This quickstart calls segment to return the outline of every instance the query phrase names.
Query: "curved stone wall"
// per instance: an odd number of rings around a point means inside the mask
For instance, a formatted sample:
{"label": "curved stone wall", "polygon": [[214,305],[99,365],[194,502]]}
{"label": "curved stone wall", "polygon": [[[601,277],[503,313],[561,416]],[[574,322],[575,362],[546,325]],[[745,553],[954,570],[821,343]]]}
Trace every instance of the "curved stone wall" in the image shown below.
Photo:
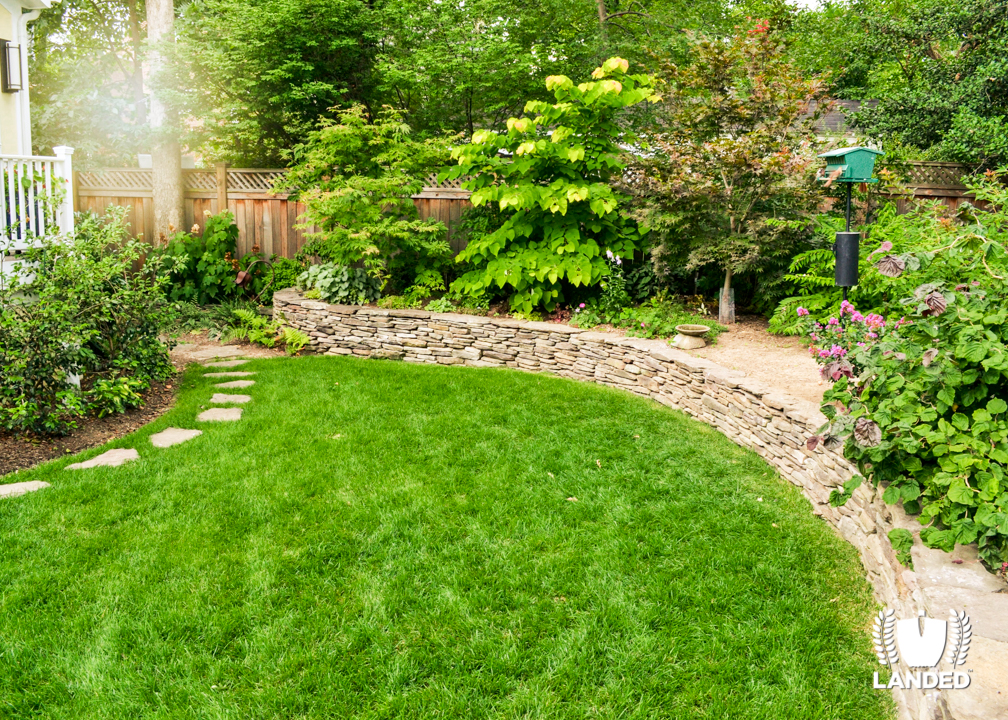
{"label": "curved stone wall", "polygon": [[[839,454],[821,447],[809,452],[804,442],[827,420],[815,406],[708,361],[669,347],[666,342],[593,332],[558,324],[412,310],[392,310],[328,304],[305,299],[291,289],[274,295],[274,313],[310,336],[312,351],[328,354],[401,359],[406,362],[483,367],[507,367],[606,384],[646,396],[714,426],[733,441],[756,452],[805,493],[814,511],[857,548],[877,600],[904,618],[916,617],[921,609],[936,617],[946,617],[947,607],[932,607],[918,583],[918,575],[899,564],[886,533],[895,526],[919,529],[896,508],[883,504],[880,495],[865,483],[844,507],[832,508],[827,501],[831,491],[850,478],[855,469]],[[901,719],[1003,717],[954,707],[978,693],[972,691],[928,692],[917,690],[894,691]],[[915,563],[927,561],[934,552],[921,547],[918,539],[914,552]],[[971,561],[981,576],[987,574],[975,559],[975,550]]]}

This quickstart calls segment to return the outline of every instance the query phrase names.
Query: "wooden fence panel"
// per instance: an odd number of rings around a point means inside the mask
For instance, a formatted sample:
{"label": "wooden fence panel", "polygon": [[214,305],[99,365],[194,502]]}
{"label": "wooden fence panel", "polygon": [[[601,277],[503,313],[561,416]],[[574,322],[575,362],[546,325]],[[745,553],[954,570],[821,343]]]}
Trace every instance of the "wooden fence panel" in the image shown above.
{"label": "wooden fence panel", "polygon": [[[270,192],[276,179],[286,174],[284,169],[235,169],[219,167],[217,171],[199,170],[184,170],[185,197],[184,206],[186,232],[196,225],[203,227],[205,213],[218,214],[222,197],[234,216],[239,233],[236,249],[239,257],[249,253],[257,245],[264,254],[293,258],[306,242],[305,231],[295,226],[306,209],[304,203],[291,200],[284,194]],[[116,205],[129,208],[126,218],[134,236],[154,240],[154,228],[151,170],[127,168],[76,173],[75,211],[105,214],[109,206]],[[460,189],[458,181],[438,186],[435,178],[430,178],[431,185],[413,198],[421,218],[432,217],[442,221],[449,229],[449,239],[453,252],[457,253],[465,246],[454,231],[468,202],[469,192]],[[218,187],[220,177],[225,178],[226,189]]]}

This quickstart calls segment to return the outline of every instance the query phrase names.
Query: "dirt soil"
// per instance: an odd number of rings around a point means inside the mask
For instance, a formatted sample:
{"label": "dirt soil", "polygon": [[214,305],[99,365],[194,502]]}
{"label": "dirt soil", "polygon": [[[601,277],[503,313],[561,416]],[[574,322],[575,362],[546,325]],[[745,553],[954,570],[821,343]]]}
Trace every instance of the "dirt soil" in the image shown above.
{"label": "dirt soil", "polygon": [[774,335],[769,333],[767,320],[760,316],[740,316],[737,323],[718,336],[716,344],[687,352],[710,360],[730,369],[741,371],[772,387],[777,388],[793,396],[819,404],[827,385],[820,381],[818,367],[799,337]]}
{"label": "dirt soil", "polygon": [[[78,428],[65,437],[27,437],[17,438],[11,435],[0,433],[0,484],[19,482],[17,472],[65,455],[73,454],[124,436],[153,421],[172,408],[180,377],[176,376],[162,383],[154,383],[144,397],[142,407],[123,413],[102,418],[90,417],[78,421]],[[170,355],[179,374],[189,363],[211,361],[215,358],[250,357],[254,358],[275,357],[284,352],[258,346],[252,346],[246,343],[226,345],[207,339],[205,332],[180,336]]]}

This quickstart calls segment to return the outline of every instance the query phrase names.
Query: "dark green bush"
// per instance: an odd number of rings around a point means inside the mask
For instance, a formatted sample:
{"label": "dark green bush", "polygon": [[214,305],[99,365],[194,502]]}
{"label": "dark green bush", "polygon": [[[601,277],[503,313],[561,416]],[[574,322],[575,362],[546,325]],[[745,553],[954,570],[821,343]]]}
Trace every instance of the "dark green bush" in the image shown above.
{"label": "dark green bush", "polygon": [[43,239],[0,291],[0,428],[17,433],[64,434],[73,428],[77,419],[89,412],[101,415],[137,406],[152,380],[166,378],[172,371],[167,349],[157,338],[166,320],[167,305],[163,291],[163,281],[154,271],[135,271],[150,247],[129,238],[121,209],[104,219],[84,217],[73,238],[61,243]]}
{"label": "dark green bush", "polygon": [[235,255],[238,229],[229,210],[207,218],[202,233],[197,235],[180,232],[170,239],[166,248],[154,255],[151,259],[168,280],[167,292],[172,301],[194,301],[201,305],[218,302],[238,296],[240,289],[235,284],[235,279],[240,267]]}

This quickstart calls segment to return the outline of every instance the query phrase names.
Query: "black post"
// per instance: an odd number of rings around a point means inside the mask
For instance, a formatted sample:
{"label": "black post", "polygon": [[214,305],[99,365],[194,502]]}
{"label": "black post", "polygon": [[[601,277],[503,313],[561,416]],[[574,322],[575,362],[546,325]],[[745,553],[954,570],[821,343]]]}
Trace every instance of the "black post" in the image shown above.
{"label": "black post", "polygon": [[851,219],[851,203],[852,183],[845,183],[846,187],[846,226],[845,231],[850,233]]}

